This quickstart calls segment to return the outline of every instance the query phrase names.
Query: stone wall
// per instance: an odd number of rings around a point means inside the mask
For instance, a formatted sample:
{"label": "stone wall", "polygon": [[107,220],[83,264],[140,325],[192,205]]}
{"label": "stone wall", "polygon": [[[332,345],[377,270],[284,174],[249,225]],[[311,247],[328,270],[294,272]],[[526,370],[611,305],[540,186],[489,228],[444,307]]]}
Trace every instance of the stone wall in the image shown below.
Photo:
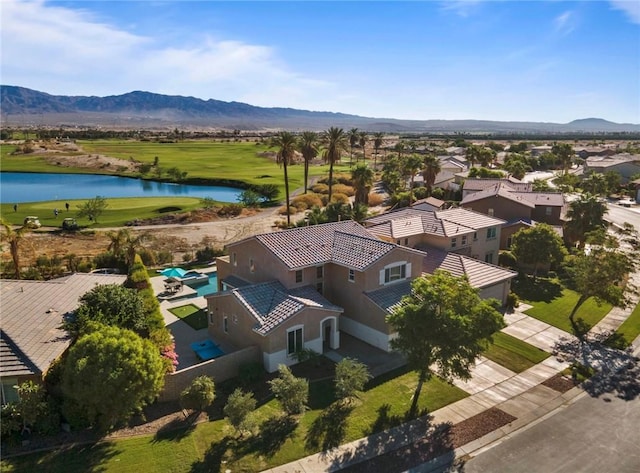
{"label": "stone wall", "polygon": [[241,350],[180,370],[165,376],[165,386],[159,397],[159,402],[178,400],[181,392],[198,376],[205,375],[212,377],[216,383],[221,382],[234,377],[238,375],[240,366],[247,363],[257,362],[261,362],[260,353],[257,346],[251,346]]}

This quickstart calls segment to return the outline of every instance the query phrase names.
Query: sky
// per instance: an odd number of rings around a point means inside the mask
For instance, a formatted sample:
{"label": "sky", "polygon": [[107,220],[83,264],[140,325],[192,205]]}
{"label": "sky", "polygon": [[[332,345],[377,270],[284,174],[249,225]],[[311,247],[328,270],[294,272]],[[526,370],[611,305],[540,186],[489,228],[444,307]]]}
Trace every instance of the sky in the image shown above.
{"label": "sky", "polygon": [[597,117],[620,123],[640,123],[640,0],[594,1],[374,1],[258,1],[89,1],[0,0],[0,82],[58,95],[117,95],[137,90],[163,94],[242,102],[265,107],[282,107],[347,113],[370,117],[409,119],[469,119],[566,123],[579,118]]}

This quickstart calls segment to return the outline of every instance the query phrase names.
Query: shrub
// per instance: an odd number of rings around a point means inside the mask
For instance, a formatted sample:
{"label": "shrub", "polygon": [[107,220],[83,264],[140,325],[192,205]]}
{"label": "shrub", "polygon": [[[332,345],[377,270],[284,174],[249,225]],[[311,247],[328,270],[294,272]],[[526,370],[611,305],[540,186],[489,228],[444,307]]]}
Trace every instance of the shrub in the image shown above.
{"label": "shrub", "polygon": [[380,194],[376,193],[370,193],[368,197],[368,205],[371,207],[382,205],[384,201],[384,197]]}
{"label": "shrub", "polygon": [[298,211],[302,211],[318,206],[318,207],[322,206],[322,200],[320,195],[313,193],[303,194],[296,197],[291,201],[291,206],[295,207]]}
{"label": "shrub", "polygon": [[194,379],[190,385],[180,394],[180,405],[185,409],[203,411],[212,404],[215,397],[215,385],[213,379],[205,374]]}
{"label": "shrub", "polygon": [[229,396],[226,404],[223,410],[224,414],[228,419],[229,423],[242,435],[244,432],[254,430],[255,424],[250,414],[256,409],[256,401],[252,393],[246,393],[238,388]]}
{"label": "shrub", "polygon": [[511,251],[504,250],[499,252],[498,264],[501,266],[511,268],[517,268],[517,260]]}
{"label": "shrub", "polygon": [[519,306],[519,299],[518,295],[513,292],[510,292],[507,297],[505,306],[509,309],[511,309],[515,308]]}
{"label": "shrub", "polygon": [[[283,206],[278,209],[279,216],[280,215],[286,215],[287,213],[287,207],[285,206]],[[290,205],[289,210],[290,215],[297,213],[298,209],[295,207]]]}
{"label": "shrub", "polygon": [[231,203],[222,206],[218,212],[219,215],[225,217],[232,217],[240,215],[242,211],[243,207],[241,204]]}
{"label": "shrub", "polygon": [[287,415],[301,414],[304,411],[308,400],[309,392],[309,384],[306,379],[295,377],[286,365],[279,365],[279,377],[269,381],[270,388],[273,394],[279,401]]}
{"label": "shrub", "polygon": [[217,249],[210,246],[205,246],[205,247],[196,251],[195,258],[197,262],[201,262],[212,261],[217,257],[223,255],[223,250]]}
{"label": "shrub", "polygon": [[238,377],[241,385],[246,387],[250,387],[256,384],[263,376],[265,372],[262,363],[256,362],[251,362],[240,365],[239,369],[239,373]]}
{"label": "shrub", "polygon": [[323,202],[325,205],[337,203],[342,204],[347,204],[349,203],[349,199],[347,195],[340,193],[333,193],[332,196],[331,202],[328,202],[328,196],[323,196]]}
{"label": "shrub", "polygon": [[311,188],[312,192],[316,193],[317,194],[328,194],[329,188],[330,187],[326,184],[322,183],[316,183],[318,184],[314,184]]}
{"label": "shrub", "polygon": [[332,195],[335,194],[343,194],[350,197],[355,195],[355,189],[351,186],[346,185],[342,184],[335,184],[333,187],[332,191]]}

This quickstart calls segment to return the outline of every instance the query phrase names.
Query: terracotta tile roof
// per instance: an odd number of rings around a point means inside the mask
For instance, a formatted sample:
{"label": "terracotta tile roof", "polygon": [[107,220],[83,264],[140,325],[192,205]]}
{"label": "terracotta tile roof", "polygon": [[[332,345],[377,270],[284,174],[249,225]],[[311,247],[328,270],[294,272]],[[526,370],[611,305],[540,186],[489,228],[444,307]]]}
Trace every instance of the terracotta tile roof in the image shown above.
{"label": "terracotta tile roof", "polygon": [[400,306],[403,296],[411,294],[411,281],[405,281],[407,280],[389,285],[382,288],[364,293],[371,301],[387,313],[392,313],[394,309]]}
{"label": "terracotta tile roof", "polygon": [[533,209],[536,205],[529,200],[521,197],[527,193],[517,193],[504,184],[500,183],[477,192],[467,195],[462,199],[461,204],[462,205],[481,200],[498,196],[511,201],[516,202],[522,205]]}
{"label": "terracotta tile roof", "polygon": [[298,228],[277,232],[258,235],[254,237],[260,242],[290,269],[294,269],[334,262],[356,269],[362,269],[396,246],[378,240],[361,225],[352,221],[339,222]]}
{"label": "terracotta tile roof", "polygon": [[504,220],[474,211],[470,209],[460,208],[453,208],[436,212],[436,216],[441,219],[456,225],[463,225],[472,229],[475,231],[481,229],[494,226],[500,226],[506,222]]}
{"label": "terracotta tile roof", "polygon": [[[122,275],[82,274],[77,273],[67,277],[46,281],[16,280],[0,280],[0,292],[2,303],[2,318],[0,325],[2,331],[3,349],[11,349],[14,363],[18,360],[22,361],[24,369],[37,374],[45,373],[52,362],[60,356],[71,343],[65,331],[60,328],[64,315],[73,311],[78,307],[79,298],[97,285],[110,284],[123,284],[127,277]],[[0,372],[3,376],[16,369],[17,364],[1,364]],[[10,371],[5,373],[4,368]]]}
{"label": "terracotta tile roof", "polygon": [[423,272],[431,274],[438,269],[446,270],[454,276],[467,275],[472,286],[478,288],[482,288],[496,284],[516,276],[516,272],[475,259],[458,254],[445,252],[436,249],[428,248],[423,263]]}
{"label": "terracotta tile roof", "polygon": [[313,288],[309,286],[287,290],[278,280],[269,282],[240,287],[225,293],[221,293],[221,296],[230,292],[248,311],[256,320],[255,332],[265,335],[282,323],[307,308],[312,307],[337,312],[343,312],[342,308],[333,304],[326,299]]}
{"label": "terracotta tile roof", "polygon": [[510,189],[514,191],[531,192],[533,189],[533,184],[521,181],[512,177],[507,178],[467,178],[463,185],[463,192],[476,191],[481,191],[493,186],[501,184],[506,186]]}

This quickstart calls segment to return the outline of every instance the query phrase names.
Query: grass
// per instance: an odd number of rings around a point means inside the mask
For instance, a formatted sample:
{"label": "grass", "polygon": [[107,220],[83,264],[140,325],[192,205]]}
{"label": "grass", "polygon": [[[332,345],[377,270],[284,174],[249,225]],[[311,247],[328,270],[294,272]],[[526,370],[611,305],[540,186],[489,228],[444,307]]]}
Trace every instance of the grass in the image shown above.
{"label": "grass", "polygon": [[188,324],[195,330],[203,329],[208,327],[208,322],[206,310],[198,308],[198,307],[192,304],[185,305],[169,309],[170,312]]}
{"label": "grass", "polygon": [[[280,465],[319,451],[324,447],[348,442],[401,423],[411,403],[411,398],[417,382],[417,375],[404,369],[375,380],[356,402],[346,406],[334,402],[333,388],[331,380],[311,383],[309,409],[295,424],[281,417],[277,401],[271,400],[259,406],[255,412],[258,422],[262,424],[262,434],[251,438],[237,439],[226,420],[219,419],[198,425],[191,429],[170,432],[157,436],[148,436],[117,440],[94,445],[34,454],[2,460],[2,471],[11,472],[45,471],[50,472],[102,471],[107,472],[137,471],[154,472],[215,471],[254,472]],[[432,411],[468,396],[466,392],[435,378],[424,385],[419,404],[420,408]]]}
{"label": "grass", "polygon": [[[528,315],[572,334],[572,328],[569,316],[580,295],[572,290],[563,287],[557,279],[550,279],[540,278],[534,283],[532,279],[519,280],[514,286],[514,290],[522,302],[532,305],[534,307],[524,312]],[[598,322],[611,310],[612,306],[606,303],[599,304],[591,297],[580,307],[576,315],[576,319],[581,319],[590,326],[594,326]]]}
{"label": "grass", "polygon": [[502,332],[498,332],[493,335],[493,342],[483,354],[487,358],[505,367],[514,372],[519,373],[528,369],[546,359],[550,354],[512,336]]}
{"label": "grass", "polygon": [[640,334],[640,304],[638,304],[630,315],[615,332],[621,340],[620,344],[624,347],[628,347]]}

